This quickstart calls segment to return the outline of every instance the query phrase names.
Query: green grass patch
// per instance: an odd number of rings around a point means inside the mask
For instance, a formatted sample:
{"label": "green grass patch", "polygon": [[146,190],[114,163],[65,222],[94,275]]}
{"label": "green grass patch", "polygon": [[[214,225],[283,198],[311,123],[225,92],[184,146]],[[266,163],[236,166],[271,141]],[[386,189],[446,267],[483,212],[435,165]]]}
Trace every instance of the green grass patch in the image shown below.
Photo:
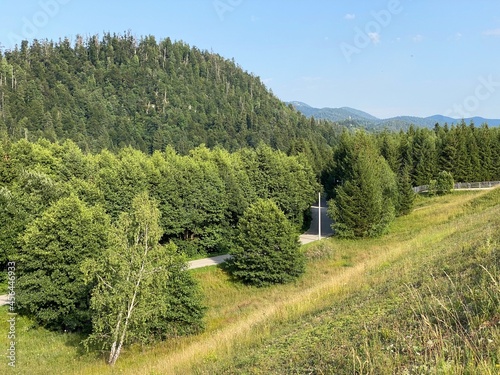
{"label": "green grass patch", "polygon": [[[386,236],[361,241],[328,239],[302,247],[308,259],[305,275],[292,284],[261,288],[248,287],[235,282],[219,267],[210,267],[191,271],[202,287],[207,307],[206,332],[195,336],[174,339],[153,346],[125,348],[115,368],[108,367],[99,353],[86,354],[79,344],[81,336],[53,333],[33,326],[29,319],[21,318],[18,322],[18,365],[13,372],[5,363],[0,363],[0,373],[33,374],[143,374],[198,373],[202,374],[365,373],[484,373],[495,371],[498,363],[498,330],[495,318],[498,305],[491,280],[498,280],[498,272],[493,266],[496,261],[500,209],[497,190],[490,192],[463,192],[443,197],[419,198],[415,212],[395,220]],[[458,311],[461,324],[477,337],[476,341],[460,343],[462,326],[454,323],[454,313],[446,315],[448,311]],[[7,332],[6,307],[0,309],[0,332]],[[0,347],[8,348],[7,334],[0,334]],[[428,341],[433,332],[443,339]]]}
{"label": "green grass patch", "polygon": [[[278,326],[267,339],[256,343],[226,359],[196,367],[195,373],[204,374],[282,374],[325,373],[346,374],[367,373],[436,374],[497,374],[500,369],[500,258],[499,207],[491,197],[482,197],[473,206],[485,208],[483,212],[470,214],[464,222],[449,223],[432,236],[429,232],[419,245],[403,257],[381,263],[366,273],[361,285],[346,296],[337,298],[332,304]],[[447,226],[458,226],[452,235],[439,235]],[[427,246],[428,241],[434,242],[432,247]]]}

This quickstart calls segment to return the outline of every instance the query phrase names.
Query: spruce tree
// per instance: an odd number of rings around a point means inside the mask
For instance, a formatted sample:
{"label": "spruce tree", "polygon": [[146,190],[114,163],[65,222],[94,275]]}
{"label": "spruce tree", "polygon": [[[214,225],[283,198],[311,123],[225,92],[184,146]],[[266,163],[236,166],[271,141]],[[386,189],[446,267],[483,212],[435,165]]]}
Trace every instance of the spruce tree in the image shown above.
{"label": "spruce tree", "polygon": [[265,200],[259,199],[246,210],[238,225],[238,233],[229,266],[232,274],[238,279],[246,283],[258,286],[265,286],[273,284],[291,282],[304,272],[304,256],[301,252],[297,234],[292,225],[286,218],[284,214],[272,200]]}
{"label": "spruce tree", "polygon": [[398,177],[399,202],[398,207],[398,215],[406,215],[410,213],[413,207],[415,197],[415,193],[412,186],[411,182],[411,178],[409,172],[409,167],[405,166],[400,173]]}
{"label": "spruce tree", "polygon": [[398,202],[398,192],[395,175],[390,169],[386,161],[378,152],[369,136],[363,133],[359,133],[355,137],[353,147],[346,152],[346,159],[340,162],[345,170],[349,171],[343,184],[335,189],[335,198],[330,202],[328,213],[334,222],[332,226],[337,235],[349,238],[377,236],[385,232],[389,223],[394,219]]}

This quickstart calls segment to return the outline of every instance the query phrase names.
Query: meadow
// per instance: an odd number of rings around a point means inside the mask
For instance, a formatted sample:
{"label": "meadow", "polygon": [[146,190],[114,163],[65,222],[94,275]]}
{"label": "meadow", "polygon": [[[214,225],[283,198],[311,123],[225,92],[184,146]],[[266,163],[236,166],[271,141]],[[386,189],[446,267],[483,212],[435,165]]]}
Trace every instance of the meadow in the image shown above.
{"label": "meadow", "polygon": [[[16,368],[9,368],[6,356],[0,361],[0,373],[25,374],[234,374],[332,373],[339,374],[435,374],[499,374],[500,367],[500,188],[490,191],[457,192],[443,197],[418,197],[414,212],[393,222],[387,234],[375,239],[355,240],[329,239],[303,246],[308,262],[306,273],[293,284],[261,288],[244,286],[233,281],[220,267],[191,270],[202,287],[207,308],[206,329],[201,335],[172,339],[156,346],[127,348],[114,368],[107,366],[102,353],[86,353],[80,343],[83,337],[75,334],[54,333],[35,326],[28,318],[16,317]],[[8,332],[7,307],[1,307],[0,332]],[[6,334],[0,334],[0,348],[6,353],[10,344]]]}

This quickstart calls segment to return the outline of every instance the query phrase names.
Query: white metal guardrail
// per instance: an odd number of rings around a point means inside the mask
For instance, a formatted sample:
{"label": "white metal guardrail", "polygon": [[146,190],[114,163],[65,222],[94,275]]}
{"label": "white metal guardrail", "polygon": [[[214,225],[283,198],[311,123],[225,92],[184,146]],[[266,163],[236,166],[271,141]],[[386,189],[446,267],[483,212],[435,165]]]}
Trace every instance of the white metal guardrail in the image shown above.
{"label": "white metal guardrail", "polygon": [[[489,181],[485,182],[462,182],[456,183],[454,184],[454,188],[455,190],[466,189],[479,189],[492,188],[496,186],[500,185],[500,181]],[[428,191],[429,187],[429,185],[423,185],[421,186],[413,187],[413,189],[415,193],[419,193]]]}

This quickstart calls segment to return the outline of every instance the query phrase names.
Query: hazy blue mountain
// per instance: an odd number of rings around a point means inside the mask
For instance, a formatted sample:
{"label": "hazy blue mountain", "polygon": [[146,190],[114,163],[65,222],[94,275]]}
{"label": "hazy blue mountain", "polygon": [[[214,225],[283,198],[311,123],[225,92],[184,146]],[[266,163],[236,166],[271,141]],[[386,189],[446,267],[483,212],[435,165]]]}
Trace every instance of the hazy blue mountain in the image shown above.
{"label": "hazy blue mountain", "polygon": [[[384,119],[380,119],[365,112],[355,109],[347,107],[335,108],[315,108],[303,102],[294,101],[286,103],[291,105],[296,109],[308,117],[312,117],[341,123],[347,125],[363,127],[369,129],[381,129],[386,128],[395,130],[406,129],[411,125],[422,127],[432,128],[437,123],[442,125],[446,123],[449,125],[460,123],[462,119],[456,119],[441,115],[435,115],[423,118],[412,116],[400,116]],[[485,123],[491,126],[500,126],[500,119],[487,119],[480,117],[473,117],[464,119],[468,125],[472,120],[477,127]]]}
{"label": "hazy blue mountain", "polygon": [[[500,119],[488,119],[481,117],[476,116],[474,117],[465,119],[466,123],[470,124],[470,121],[473,121],[475,125],[479,126],[484,123],[486,123],[490,126],[500,126]],[[445,116],[439,115],[436,115],[428,117],[428,119],[432,119],[434,122],[438,122],[441,124],[447,122],[448,124],[460,122],[462,120],[459,120]]]}
{"label": "hazy blue mountain", "polygon": [[379,121],[379,119],[365,112],[355,109],[347,107],[337,108],[314,108],[303,102],[293,101],[286,104],[291,104],[294,108],[298,110],[306,116],[309,117],[313,116],[317,119],[323,119],[337,122],[346,120],[367,121]]}

